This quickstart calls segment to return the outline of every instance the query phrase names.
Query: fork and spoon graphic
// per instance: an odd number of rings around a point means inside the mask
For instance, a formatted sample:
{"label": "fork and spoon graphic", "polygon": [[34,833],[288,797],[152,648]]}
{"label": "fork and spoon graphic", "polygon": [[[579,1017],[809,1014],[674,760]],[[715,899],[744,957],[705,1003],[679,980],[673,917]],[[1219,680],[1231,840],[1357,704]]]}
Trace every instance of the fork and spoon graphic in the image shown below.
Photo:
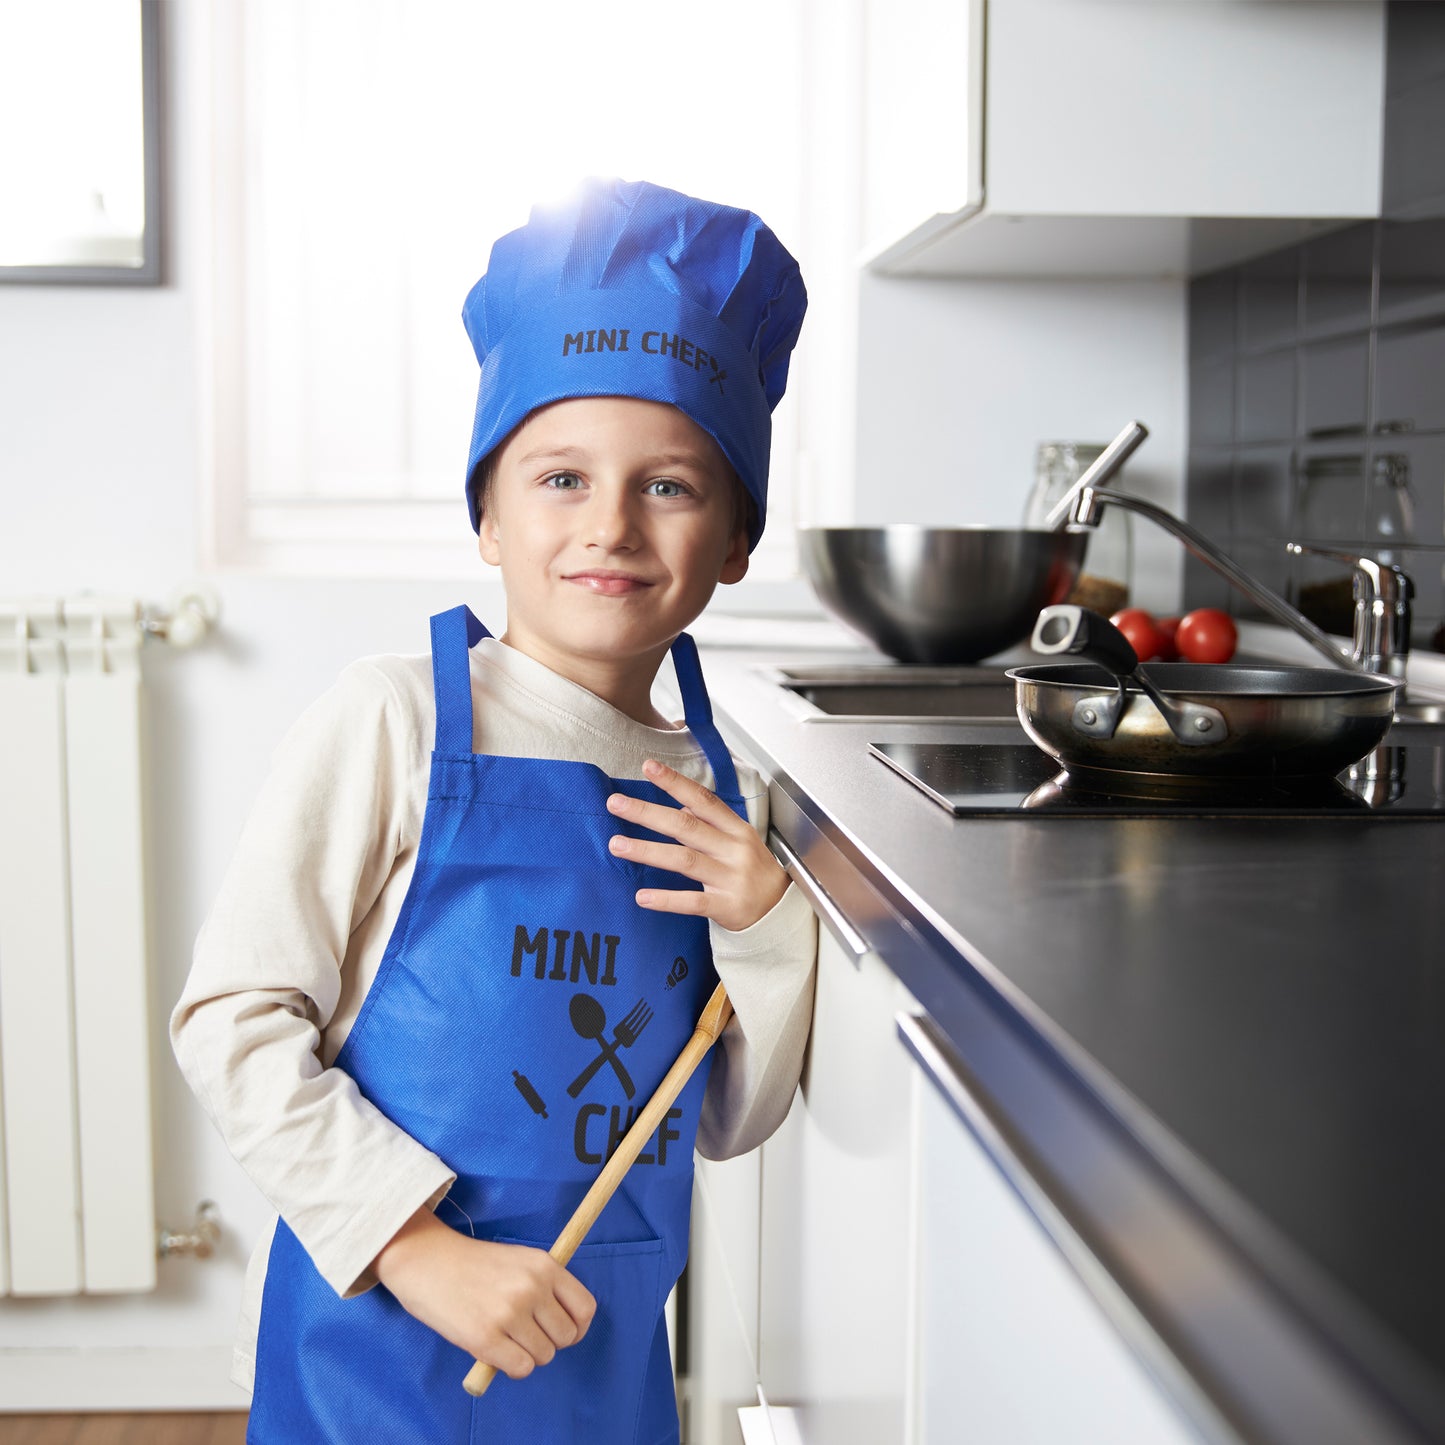
{"label": "fork and spoon graphic", "polygon": [[566,1088],[569,1095],[575,1099],[604,1063],[610,1064],[622,1085],[628,1100],[635,1095],[635,1086],[626,1068],[618,1056],[617,1049],[632,1047],[653,1016],[653,1009],[642,999],[625,1016],[614,1024],[610,1042],[606,1037],[607,1020],[604,1008],[595,998],[584,993],[576,993],[569,1002],[569,1016],[574,1030],[581,1038],[594,1040],[599,1046],[599,1053]]}

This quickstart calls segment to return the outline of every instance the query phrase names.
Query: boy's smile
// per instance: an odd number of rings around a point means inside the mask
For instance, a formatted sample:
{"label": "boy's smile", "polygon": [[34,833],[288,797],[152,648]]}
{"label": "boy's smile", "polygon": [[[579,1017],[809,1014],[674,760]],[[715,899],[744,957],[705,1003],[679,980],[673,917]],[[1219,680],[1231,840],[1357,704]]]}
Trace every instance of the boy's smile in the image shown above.
{"label": "boy's smile", "polygon": [[747,572],[747,532],[734,500],[739,484],[714,439],[673,406],[634,398],[604,397],[564,400],[542,408],[521,425],[497,452],[479,529],[479,549],[484,560],[501,568],[507,596],[507,642],[649,725],[658,721],[648,698],[656,671],[673,639],[702,611],[718,582],[736,582]]}
{"label": "boy's smile", "polygon": [[619,596],[650,586],[647,580],[620,570],[594,569],[567,575],[566,579],[587,589],[604,595]]}

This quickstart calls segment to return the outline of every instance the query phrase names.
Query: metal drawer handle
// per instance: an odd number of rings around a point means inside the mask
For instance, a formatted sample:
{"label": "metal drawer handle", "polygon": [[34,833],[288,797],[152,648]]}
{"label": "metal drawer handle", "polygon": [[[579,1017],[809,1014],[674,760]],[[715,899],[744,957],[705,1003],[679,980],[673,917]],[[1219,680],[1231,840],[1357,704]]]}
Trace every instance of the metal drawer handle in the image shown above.
{"label": "metal drawer handle", "polygon": [[895,1021],[899,1037],[953,1111],[1041,1221],[1053,1210],[1042,1190],[1007,1139],[993,1108],[976,1092],[960,1067],[952,1043],[929,1015],[903,1011],[896,1014]]}
{"label": "metal drawer handle", "polygon": [[980,1114],[978,1103],[949,1054],[946,1038],[927,1014],[902,1011],[895,1015],[896,1029],[906,1046],[941,1093],[959,1115],[971,1125]]}
{"label": "metal drawer handle", "polygon": [[839,942],[859,961],[871,951],[867,942],[849,922],[837,905],[800,861],[794,852],[775,829],[770,829],[768,839],[771,850],[816,911],[822,916]]}

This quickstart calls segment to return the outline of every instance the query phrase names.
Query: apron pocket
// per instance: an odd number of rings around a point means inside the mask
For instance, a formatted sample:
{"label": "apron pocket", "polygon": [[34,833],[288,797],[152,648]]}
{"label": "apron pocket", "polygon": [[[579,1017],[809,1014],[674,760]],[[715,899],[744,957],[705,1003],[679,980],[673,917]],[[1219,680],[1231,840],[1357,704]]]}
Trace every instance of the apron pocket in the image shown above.
{"label": "apron pocket", "polygon": [[468,1438],[472,1401],[460,1384],[472,1361],[464,1353],[410,1315],[384,1287],[377,1286],[351,1299],[341,1300],[324,1280],[283,1220],[278,1223],[268,1261],[259,1328],[256,1381],[247,1430],[249,1445],[349,1445],[358,1441],[385,1441],[392,1445],[459,1445]]}
{"label": "apron pocket", "polygon": [[[519,1382],[500,1374],[484,1396],[473,1404],[472,1445],[502,1445],[523,1440],[529,1445],[635,1445],[643,1416],[651,1423],[660,1411],[675,1423],[675,1388],[666,1346],[663,1310],[670,1281],[664,1282],[662,1241],[583,1243],[566,1268],[593,1294],[598,1306],[586,1336],[577,1344],[558,1351],[553,1361]],[[548,1248],[527,1240],[501,1238],[497,1241]]]}

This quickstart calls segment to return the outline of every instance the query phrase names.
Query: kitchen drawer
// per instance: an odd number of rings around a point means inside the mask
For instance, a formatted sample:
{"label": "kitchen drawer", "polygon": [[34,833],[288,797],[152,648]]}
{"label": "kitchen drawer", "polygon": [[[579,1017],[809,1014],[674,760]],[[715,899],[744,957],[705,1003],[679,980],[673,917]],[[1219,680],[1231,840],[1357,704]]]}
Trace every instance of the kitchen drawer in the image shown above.
{"label": "kitchen drawer", "polygon": [[1139,1361],[973,1129],[990,1138],[988,1118],[916,1019],[899,1021],[921,1045],[922,1065],[916,1070],[919,1162],[916,1434],[917,1445],[951,1445],[959,1440],[1022,1445],[1197,1445],[1202,1440]]}

